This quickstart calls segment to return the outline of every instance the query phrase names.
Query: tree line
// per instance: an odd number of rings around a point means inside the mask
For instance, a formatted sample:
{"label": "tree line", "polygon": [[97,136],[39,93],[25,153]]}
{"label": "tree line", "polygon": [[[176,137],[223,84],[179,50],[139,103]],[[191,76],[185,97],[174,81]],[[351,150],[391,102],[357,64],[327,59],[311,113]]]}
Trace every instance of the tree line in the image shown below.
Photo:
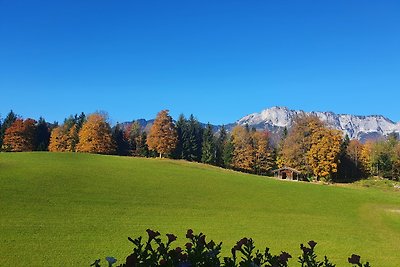
{"label": "tree line", "polygon": [[167,110],[161,110],[149,130],[145,130],[137,120],[128,125],[119,123],[111,127],[106,114],[97,112],[87,116],[83,113],[69,116],[62,124],[46,122],[44,118],[37,120],[29,118],[24,120],[11,111],[4,120],[0,120],[0,146],[2,151],[40,151],[63,152],[80,152],[145,157],[165,157],[203,163],[260,175],[270,175],[272,170],[286,166],[299,170],[304,178],[338,182],[348,182],[372,176],[378,176],[390,179],[400,180],[400,144],[398,135],[394,133],[380,140],[361,143],[357,140],[351,140],[341,132],[328,127],[315,116],[301,116],[296,119],[290,129],[285,129],[279,142],[272,144],[271,133],[244,126],[238,125],[229,133],[223,126],[216,132],[210,124],[203,126],[192,114],[188,119],[182,114],[175,123]]}

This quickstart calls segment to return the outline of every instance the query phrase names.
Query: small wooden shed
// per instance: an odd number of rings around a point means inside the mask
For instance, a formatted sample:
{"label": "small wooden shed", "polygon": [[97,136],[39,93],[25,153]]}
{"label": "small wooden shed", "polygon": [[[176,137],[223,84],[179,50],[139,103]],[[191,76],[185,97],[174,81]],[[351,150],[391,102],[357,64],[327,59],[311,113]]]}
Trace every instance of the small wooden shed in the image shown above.
{"label": "small wooden shed", "polygon": [[286,166],[279,169],[273,171],[274,175],[274,177],[282,179],[293,180],[300,180],[301,178],[301,172],[293,168],[287,167]]}

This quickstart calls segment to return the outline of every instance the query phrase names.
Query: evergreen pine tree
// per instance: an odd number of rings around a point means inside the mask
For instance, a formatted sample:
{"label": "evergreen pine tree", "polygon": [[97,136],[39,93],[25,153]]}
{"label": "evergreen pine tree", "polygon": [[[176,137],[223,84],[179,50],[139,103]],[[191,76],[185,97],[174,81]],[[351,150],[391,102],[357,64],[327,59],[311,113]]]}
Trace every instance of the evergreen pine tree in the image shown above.
{"label": "evergreen pine tree", "polygon": [[353,168],[351,160],[347,157],[347,155],[346,151],[350,142],[350,137],[346,134],[341,144],[340,152],[339,157],[338,172],[334,175],[333,180],[336,182],[343,182],[351,180],[351,173]]}
{"label": "evergreen pine tree", "polygon": [[112,138],[114,141],[116,145],[116,153],[117,155],[126,156],[129,154],[129,143],[126,139],[124,135],[123,127],[118,123],[113,127],[112,132]]}
{"label": "evergreen pine tree", "polygon": [[202,156],[201,160],[203,163],[215,165],[216,163],[216,144],[215,139],[211,125],[208,123],[204,131],[203,135],[202,152]]}
{"label": "evergreen pine tree", "polygon": [[224,125],[221,126],[216,144],[216,163],[217,165],[222,167],[224,166],[223,153],[225,144],[227,141],[227,133]]}
{"label": "evergreen pine tree", "polygon": [[228,137],[227,139],[223,146],[222,157],[223,163],[223,167],[228,168],[232,168],[233,155],[234,151],[234,146],[232,138],[232,135],[229,139]]}
{"label": "evergreen pine tree", "polygon": [[36,135],[36,150],[39,151],[47,151],[48,149],[49,144],[50,140],[50,131],[48,123],[46,122],[44,118],[40,117],[38,123],[37,122]]}
{"label": "evergreen pine tree", "polygon": [[81,114],[79,116],[75,115],[75,118],[76,130],[78,134],[83,125],[86,121],[86,116],[82,111]]}
{"label": "evergreen pine tree", "polygon": [[184,144],[186,141],[187,134],[185,133],[187,128],[187,121],[183,114],[182,113],[179,117],[177,122],[176,123],[177,134],[178,142],[177,140],[177,145],[174,152],[173,153],[173,157],[176,159],[183,159],[185,158],[183,148]]}
{"label": "evergreen pine tree", "polygon": [[137,145],[137,155],[143,157],[149,157],[150,155],[148,146],[146,142],[147,142],[147,135],[145,131],[144,130],[141,134],[139,141]]}
{"label": "evergreen pine tree", "polygon": [[64,123],[62,124],[67,128],[65,129],[70,130],[76,123],[76,115],[70,115],[69,117],[64,119]]}
{"label": "evergreen pine tree", "polygon": [[189,122],[188,120],[185,120],[185,124],[184,122],[182,129],[181,127],[182,133],[182,147],[181,158],[186,160],[190,161],[191,159],[190,155],[192,154],[192,149],[190,140],[191,134],[191,132]]}
{"label": "evergreen pine tree", "polygon": [[201,154],[202,144],[202,140],[203,130],[200,124],[197,120],[192,114],[189,119],[188,124],[187,138],[187,142],[184,146],[185,154],[187,160],[200,162],[202,153]]}

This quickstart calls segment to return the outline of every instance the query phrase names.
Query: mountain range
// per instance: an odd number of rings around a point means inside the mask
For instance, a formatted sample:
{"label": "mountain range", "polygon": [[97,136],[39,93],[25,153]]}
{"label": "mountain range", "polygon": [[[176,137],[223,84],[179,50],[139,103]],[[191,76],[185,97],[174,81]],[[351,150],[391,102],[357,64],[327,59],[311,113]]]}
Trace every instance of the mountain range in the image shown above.
{"label": "mountain range", "polygon": [[[400,133],[400,122],[396,123],[389,119],[381,115],[376,115],[364,116],[344,114],[338,114],[331,112],[320,112],[318,111],[306,112],[302,110],[292,110],[285,107],[280,107],[276,106],[263,110],[258,113],[253,113],[243,117],[235,122],[227,124],[225,126],[229,132],[236,125],[247,125],[251,128],[253,127],[259,130],[268,130],[275,136],[280,134],[285,128],[290,129],[293,122],[296,117],[302,115],[310,115],[317,116],[330,127],[342,131],[344,135],[347,134],[352,139],[357,139],[363,142],[370,139],[379,139],[393,132]],[[139,122],[143,127],[148,129],[150,125],[154,120],[147,121],[140,118]],[[220,129],[221,125],[213,125],[213,128],[217,131]]]}
{"label": "mountain range", "polygon": [[259,113],[254,113],[246,116],[238,120],[236,124],[244,125],[246,124],[257,129],[267,129],[271,131],[281,128],[290,128],[295,118],[300,115],[310,115],[317,116],[330,127],[342,131],[344,135],[347,134],[352,139],[357,139],[363,141],[370,139],[376,139],[387,135],[393,132],[400,133],[400,123],[396,123],[389,119],[381,115],[360,116],[345,114],[338,114],[331,112],[307,112],[300,110],[291,110],[285,107],[274,107],[263,110]]}

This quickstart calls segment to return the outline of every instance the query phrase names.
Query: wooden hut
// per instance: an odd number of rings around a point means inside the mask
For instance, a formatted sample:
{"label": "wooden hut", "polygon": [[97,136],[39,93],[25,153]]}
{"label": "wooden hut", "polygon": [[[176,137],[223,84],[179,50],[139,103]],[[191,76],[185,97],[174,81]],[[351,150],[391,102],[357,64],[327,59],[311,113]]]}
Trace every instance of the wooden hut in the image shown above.
{"label": "wooden hut", "polygon": [[274,175],[274,177],[281,179],[294,180],[301,180],[301,172],[295,169],[288,167],[287,168],[286,166],[279,169],[273,171]]}

